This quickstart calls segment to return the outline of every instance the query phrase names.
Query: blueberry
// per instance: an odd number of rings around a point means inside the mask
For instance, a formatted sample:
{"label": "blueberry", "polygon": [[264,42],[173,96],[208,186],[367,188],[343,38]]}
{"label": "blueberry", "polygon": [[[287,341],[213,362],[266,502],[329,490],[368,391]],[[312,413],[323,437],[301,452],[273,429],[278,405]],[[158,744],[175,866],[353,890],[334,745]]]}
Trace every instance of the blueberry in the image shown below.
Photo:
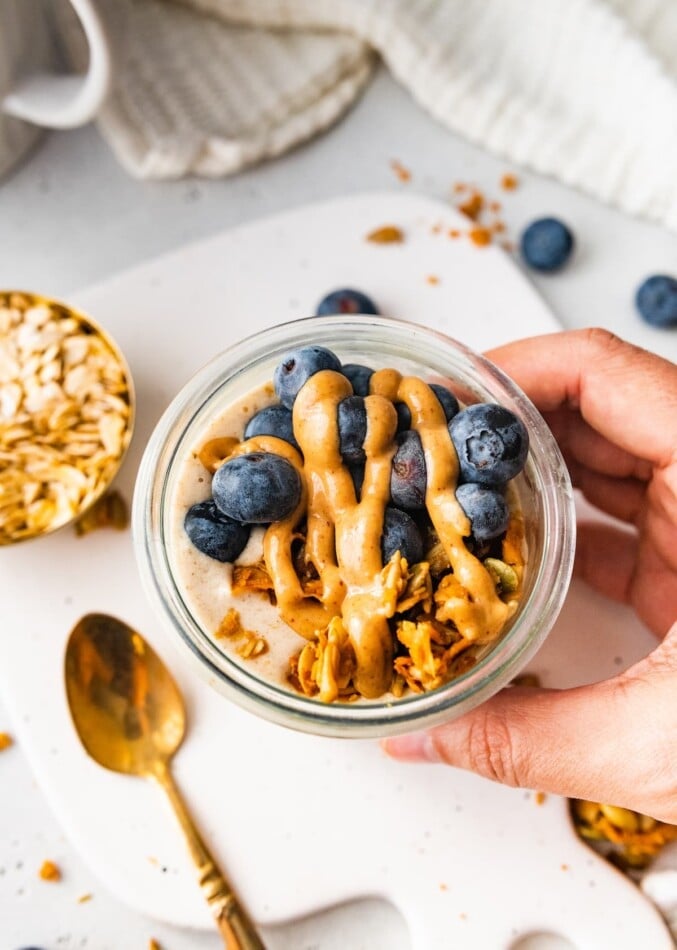
{"label": "blueberry", "polygon": [[359,364],[345,364],[342,368],[343,373],[351,383],[355,395],[363,397],[369,395],[370,380],[374,372],[372,368]]}
{"label": "blueberry", "polygon": [[396,411],[398,419],[397,432],[403,432],[410,429],[411,423],[411,413],[405,402],[395,402],[394,407]]}
{"label": "blueberry", "polygon": [[361,396],[351,396],[341,401],[337,408],[337,418],[341,455],[344,461],[349,464],[357,464],[364,463],[367,458],[363,447],[367,432],[367,415],[364,400]]}
{"label": "blueberry", "polygon": [[364,466],[358,465],[356,466],[349,466],[349,470],[354,486],[356,498],[359,501],[361,497],[362,488],[365,475],[365,470]]}
{"label": "blueberry", "polygon": [[470,406],[458,413],[449,424],[449,431],[458,456],[462,481],[476,483],[491,487],[502,485],[518,474],[524,466],[529,446],[528,433],[522,421],[509,410],[496,404],[481,403]]}
{"label": "blueberry", "polygon": [[447,423],[459,412],[459,405],[458,401],[452,392],[444,386],[431,382],[430,387],[437,397],[444,411]]}
{"label": "blueberry", "polygon": [[268,523],[282,520],[290,515],[299,503],[301,495],[301,480],[299,474],[292,464],[280,456],[271,453],[255,452],[245,455],[237,456],[225,462],[217,469],[212,482],[212,491],[215,503],[224,514],[242,523]]}
{"label": "blueberry", "polygon": [[408,430],[395,436],[398,447],[392,461],[390,489],[392,502],[399,507],[412,510],[416,510],[425,508],[426,482],[426,467],[424,454],[420,438],[416,431]]}
{"label": "blueberry", "polygon": [[311,376],[320,371],[327,370],[341,371],[341,363],[332,351],[320,346],[308,346],[291,351],[286,354],[276,368],[274,374],[274,383],[275,391],[283,405],[291,409],[298,393],[302,387]]}
{"label": "blueberry", "polygon": [[521,253],[527,265],[536,270],[547,272],[556,271],[566,263],[573,249],[574,239],[571,231],[563,222],[554,218],[543,218],[533,222],[526,228],[521,237]]}
{"label": "blueberry", "polygon": [[677,325],[677,279],[667,275],[652,275],[641,284],[636,293],[636,305],[643,319],[650,325],[665,328]]}
{"label": "blueberry", "polygon": [[211,499],[193,505],[186,514],[184,521],[184,529],[194,547],[211,558],[223,562],[232,562],[240,555],[248,542],[250,531],[249,527],[231,519],[220,511]]}
{"label": "blueberry", "polygon": [[509,515],[508,507],[502,494],[496,490],[469,483],[458,486],[456,490],[456,497],[461,507],[471,522],[472,534],[477,541],[487,541],[504,533],[508,527]]}
{"label": "blueberry", "polygon": [[280,405],[273,405],[263,409],[250,418],[244,430],[244,438],[248,439],[257,436],[273,436],[282,439],[297,448],[299,447],[294,435],[293,428],[292,413],[290,409]]}
{"label": "blueberry", "polygon": [[322,299],[316,308],[316,315],[321,316],[349,314],[367,314],[378,315],[379,311],[374,303],[365,293],[349,288],[332,291]]}
{"label": "blueberry", "polygon": [[423,544],[421,535],[415,522],[407,513],[396,508],[388,507],[385,512],[381,546],[383,565],[387,564],[397,551],[411,564],[420,562],[423,557]]}

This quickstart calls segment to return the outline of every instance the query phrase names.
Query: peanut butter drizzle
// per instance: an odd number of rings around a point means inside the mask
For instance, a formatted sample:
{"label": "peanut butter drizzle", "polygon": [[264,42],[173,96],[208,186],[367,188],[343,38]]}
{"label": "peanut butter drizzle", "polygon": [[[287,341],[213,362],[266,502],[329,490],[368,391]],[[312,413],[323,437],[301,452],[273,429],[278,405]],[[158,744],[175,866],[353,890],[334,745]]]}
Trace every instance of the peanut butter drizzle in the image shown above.
{"label": "peanut butter drizzle", "polygon": [[458,460],[448,430],[444,412],[435,394],[424,381],[416,377],[402,377],[396,370],[388,369],[376,372],[371,379],[370,392],[381,394],[390,400],[406,402],[411,414],[411,427],[419,433],[425,457],[427,474],[426,507],[457,579],[467,591],[467,597],[457,599],[451,612],[451,618],[464,639],[474,642],[489,642],[497,637],[515,607],[503,602],[498,595],[490,575],[478,559],[468,551],[462,539],[471,533],[469,521],[456,499],[455,490],[458,479]]}
{"label": "peanut butter drizzle", "polygon": [[[266,451],[285,457],[301,474],[302,494],[298,507],[287,519],[270,525],[264,539],[264,557],[273,582],[280,614],[287,624],[307,639],[314,639],[334,616],[341,615],[356,657],[355,688],[366,698],[377,698],[389,690],[392,678],[393,642],[384,607],[381,542],[385,508],[390,499],[390,478],[397,419],[393,401],[405,401],[411,412],[412,424],[421,438],[427,469],[426,506],[454,572],[468,594],[445,606],[465,642],[489,642],[497,637],[516,605],[503,603],[487,570],[467,549],[462,538],[470,535],[470,522],[455,498],[459,466],[441,405],[427,383],[416,377],[403,378],[396,370],[384,369],[373,374],[369,394],[365,399],[367,423],[365,478],[358,503],[351,476],[341,457],[337,418],[338,403],[352,394],[352,386],[342,374],[327,370],[313,375],[298,393],[293,412],[294,432],[304,458],[289,443],[271,436],[258,436],[240,444],[232,455]],[[322,586],[321,603],[304,593],[293,563],[292,550],[296,527],[307,516],[306,557],[318,572]]]}

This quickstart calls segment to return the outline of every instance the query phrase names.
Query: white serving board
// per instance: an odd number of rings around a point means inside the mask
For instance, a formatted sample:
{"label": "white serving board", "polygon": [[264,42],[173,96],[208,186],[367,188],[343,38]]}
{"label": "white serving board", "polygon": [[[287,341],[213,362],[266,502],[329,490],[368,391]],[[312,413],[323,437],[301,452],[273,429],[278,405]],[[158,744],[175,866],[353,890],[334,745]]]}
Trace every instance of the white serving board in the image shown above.
{"label": "white serving board", "polygon": [[[129,533],[99,532],[79,540],[68,530],[44,540],[0,551],[3,616],[0,640],[0,680],[20,741],[61,823],[94,872],[117,896],[152,916],[182,925],[211,926],[180,838],[154,787],[103,771],[85,756],[70,725],[62,679],[63,650],[70,628],[87,611],[113,612],[141,630],[170,664],[186,698],[191,731],[175,762],[175,774],[208,841],[236,882],[255,918],[262,923],[289,919],[360,895],[381,895],[393,902],[406,917],[414,950],[511,947],[520,936],[539,930],[564,935],[578,950],[673,946],[659,915],[633,885],[585,848],[570,830],[564,801],[551,797],[539,808],[530,793],[503,788],[462,772],[435,766],[411,767],[387,760],[376,742],[339,741],[292,733],[243,713],[186,670],[142,594]],[[431,234],[431,225],[459,226],[459,215],[445,206],[420,197],[393,193],[352,197],[298,210],[233,230],[155,260],[76,295],[75,301],[111,330],[130,361],[138,393],[138,429],[118,485],[130,499],[138,461],[152,427],[169,400],[193,372],[223,347],[271,323],[308,315],[326,290],[351,284],[373,295],[385,314],[423,322],[480,349],[525,335],[556,330],[557,323],[529,284],[502,252]],[[578,587],[572,591],[557,629],[532,665],[549,685],[569,685],[608,676],[649,650],[652,639],[627,612]],[[403,227],[407,241],[396,247],[365,243],[365,232],[388,222]],[[439,285],[427,284],[427,275],[439,276]]]}

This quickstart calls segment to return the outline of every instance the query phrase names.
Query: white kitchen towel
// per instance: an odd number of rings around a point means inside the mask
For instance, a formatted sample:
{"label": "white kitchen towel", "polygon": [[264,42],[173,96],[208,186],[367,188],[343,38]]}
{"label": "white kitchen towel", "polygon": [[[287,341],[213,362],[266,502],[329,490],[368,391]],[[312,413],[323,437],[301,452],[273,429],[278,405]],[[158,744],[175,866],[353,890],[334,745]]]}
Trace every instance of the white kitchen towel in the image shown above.
{"label": "white kitchen towel", "polygon": [[103,134],[131,174],[148,178],[227,174],[280,153],[325,128],[342,114],[367,82],[374,50],[423,108],[454,131],[512,161],[553,176],[621,208],[677,228],[677,2],[673,0],[181,0],[115,0],[126,11],[126,44],[115,91],[98,120]]}

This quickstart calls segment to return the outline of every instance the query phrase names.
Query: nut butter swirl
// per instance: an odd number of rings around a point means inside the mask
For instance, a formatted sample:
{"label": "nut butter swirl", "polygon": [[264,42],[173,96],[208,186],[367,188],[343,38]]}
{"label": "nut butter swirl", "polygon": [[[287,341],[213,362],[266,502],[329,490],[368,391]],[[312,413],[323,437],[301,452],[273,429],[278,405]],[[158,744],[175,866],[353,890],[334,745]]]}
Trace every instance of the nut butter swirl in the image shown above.
{"label": "nut butter swirl", "polygon": [[[353,393],[350,383],[342,374],[327,369],[310,377],[297,396],[293,411],[294,433],[304,456],[286,442],[271,436],[259,436],[241,443],[232,454],[237,455],[258,451],[271,452],[285,457],[300,472],[303,489],[298,507],[287,519],[268,526],[264,541],[264,553],[282,619],[301,635],[311,640],[340,614],[355,653],[356,671],[352,681],[360,695],[376,699],[389,690],[392,678],[393,640],[388,621],[382,569],[381,540],[385,510],[390,498],[390,478],[398,416],[392,402],[405,401],[411,412],[411,426],[421,438],[427,469],[426,506],[458,583],[445,604],[445,613],[467,643],[487,643],[497,638],[516,605],[503,603],[486,568],[467,549],[463,539],[471,534],[469,521],[455,497],[459,465],[441,405],[431,388],[418,377],[402,377],[396,370],[386,369],[374,372],[365,402],[367,423],[365,475],[359,502],[356,497],[352,476],[341,458],[337,416],[338,403]],[[307,517],[306,557],[318,573],[321,584],[320,601],[305,594],[293,564],[292,551],[298,524]]]}

